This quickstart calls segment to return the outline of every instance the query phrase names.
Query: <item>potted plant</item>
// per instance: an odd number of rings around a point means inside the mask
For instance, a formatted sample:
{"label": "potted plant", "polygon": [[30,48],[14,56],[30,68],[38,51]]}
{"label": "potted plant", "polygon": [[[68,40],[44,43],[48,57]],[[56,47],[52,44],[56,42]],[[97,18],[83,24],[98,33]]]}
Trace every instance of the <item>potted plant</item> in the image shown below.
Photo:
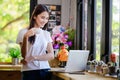
{"label": "potted plant", "polygon": [[117,80],[120,80],[120,67],[117,71]]}
{"label": "potted plant", "polygon": [[116,55],[117,54],[112,53],[111,55],[110,53],[110,60],[112,61],[108,62],[109,71],[109,74],[112,75],[116,74],[117,70]]}
{"label": "potted plant", "polygon": [[108,65],[104,63],[102,65],[102,70],[101,73],[102,71],[102,75],[108,74]]}
{"label": "potted plant", "polygon": [[87,61],[86,70],[87,71],[91,70],[90,69],[90,66],[92,62],[93,61]]}
{"label": "potted plant", "polygon": [[19,59],[21,56],[21,52],[19,48],[10,48],[9,50],[9,54],[12,58],[12,64],[15,65],[19,63]]}
{"label": "potted plant", "polygon": [[116,73],[117,67],[116,69],[117,64],[114,62],[108,62],[109,74],[112,75],[116,74]]}
{"label": "potted plant", "polygon": [[90,71],[95,72],[96,70],[97,61],[96,60],[92,60],[91,63],[90,67]]}
{"label": "potted plant", "polygon": [[102,65],[105,63],[102,61],[98,61],[96,68],[96,71],[97,73],[101,73],[102,69]]}

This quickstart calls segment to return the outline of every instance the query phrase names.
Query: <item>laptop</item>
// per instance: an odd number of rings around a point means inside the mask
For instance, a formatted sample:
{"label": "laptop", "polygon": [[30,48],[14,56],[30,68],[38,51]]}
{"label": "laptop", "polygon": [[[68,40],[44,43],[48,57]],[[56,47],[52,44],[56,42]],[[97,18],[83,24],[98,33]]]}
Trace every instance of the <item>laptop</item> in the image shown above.
{"label": "laptop", "polygon": [[80,72],[85,70],[88,58],[89,52],[88,50],[70,50],[68,56],[68,60],[66,65],[65,68],[51,68],[51,70],[49,71],[56,72],[65,72],[69,73],[76,72]]}

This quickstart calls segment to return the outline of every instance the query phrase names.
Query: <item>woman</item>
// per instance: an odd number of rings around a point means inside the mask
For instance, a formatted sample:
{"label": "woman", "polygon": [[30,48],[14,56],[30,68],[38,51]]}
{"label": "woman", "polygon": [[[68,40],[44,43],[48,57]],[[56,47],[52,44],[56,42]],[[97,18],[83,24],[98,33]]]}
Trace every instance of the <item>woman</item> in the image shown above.
{"label": "woman", "polygon": [[49,18],[49,12],[46,6],[40,4],[36,6],[32,14],[29,27],[21,30],[20,31],[17,38],[17,43],[19,43],[21,47],[22,56],[23,58],[21,61],[23,64],[22,72],[23,76],[23,80],[50,80],[50,76],[51,76],[49,72],[47,71],[51,68],[50,67],[48,63],[48,60],[50,60],[54,58],[54,56],[52,44],[52,40],[50,36],[50,34],[47,30],[46,32],[47,25]]}

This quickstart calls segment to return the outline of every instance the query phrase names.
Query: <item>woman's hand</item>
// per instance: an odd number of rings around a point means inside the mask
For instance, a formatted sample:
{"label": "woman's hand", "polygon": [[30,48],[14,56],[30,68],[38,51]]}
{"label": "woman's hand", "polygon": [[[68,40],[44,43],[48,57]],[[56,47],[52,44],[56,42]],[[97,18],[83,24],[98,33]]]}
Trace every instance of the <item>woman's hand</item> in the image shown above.
{"label": "woman's hand", "polygon": [[39,34],[40,33],[40,29],[38,28],[31,28],[30,31],[29,29],[25,35],[26,37],[30,37],[36,34]]}
{"label": "woman's hand", "polygon": [[37,60],[37,56],[29,56],[28,58],[27,56],[25,60],[28,62],[31,62],[35,60]]}
{"label": "woman's hand", "polygon": [[27,38],[32,36],[36,34],[35,33],[33,30],[33,28],[31,29],[26,32],[24,37],[26,37]]}
{"label": "woman's hand", "polygon": [[27,62],[24,58],[23,60],[22,58],[21,63],[25,65],[26,63],[27,65]]}

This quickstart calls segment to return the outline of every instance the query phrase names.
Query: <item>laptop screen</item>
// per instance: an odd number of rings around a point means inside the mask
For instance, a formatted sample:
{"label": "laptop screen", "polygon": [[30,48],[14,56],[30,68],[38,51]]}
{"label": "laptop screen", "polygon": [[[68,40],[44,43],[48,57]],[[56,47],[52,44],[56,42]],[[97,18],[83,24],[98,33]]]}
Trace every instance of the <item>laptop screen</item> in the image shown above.
{"label": "laptop screen", "polygon": [[85,70],[88,57],[89,53],[89,51],[87,50],[70,50],[68,56],[68,60],[65,68],[65,72],[72,72],[77,71],[81,71]]}

